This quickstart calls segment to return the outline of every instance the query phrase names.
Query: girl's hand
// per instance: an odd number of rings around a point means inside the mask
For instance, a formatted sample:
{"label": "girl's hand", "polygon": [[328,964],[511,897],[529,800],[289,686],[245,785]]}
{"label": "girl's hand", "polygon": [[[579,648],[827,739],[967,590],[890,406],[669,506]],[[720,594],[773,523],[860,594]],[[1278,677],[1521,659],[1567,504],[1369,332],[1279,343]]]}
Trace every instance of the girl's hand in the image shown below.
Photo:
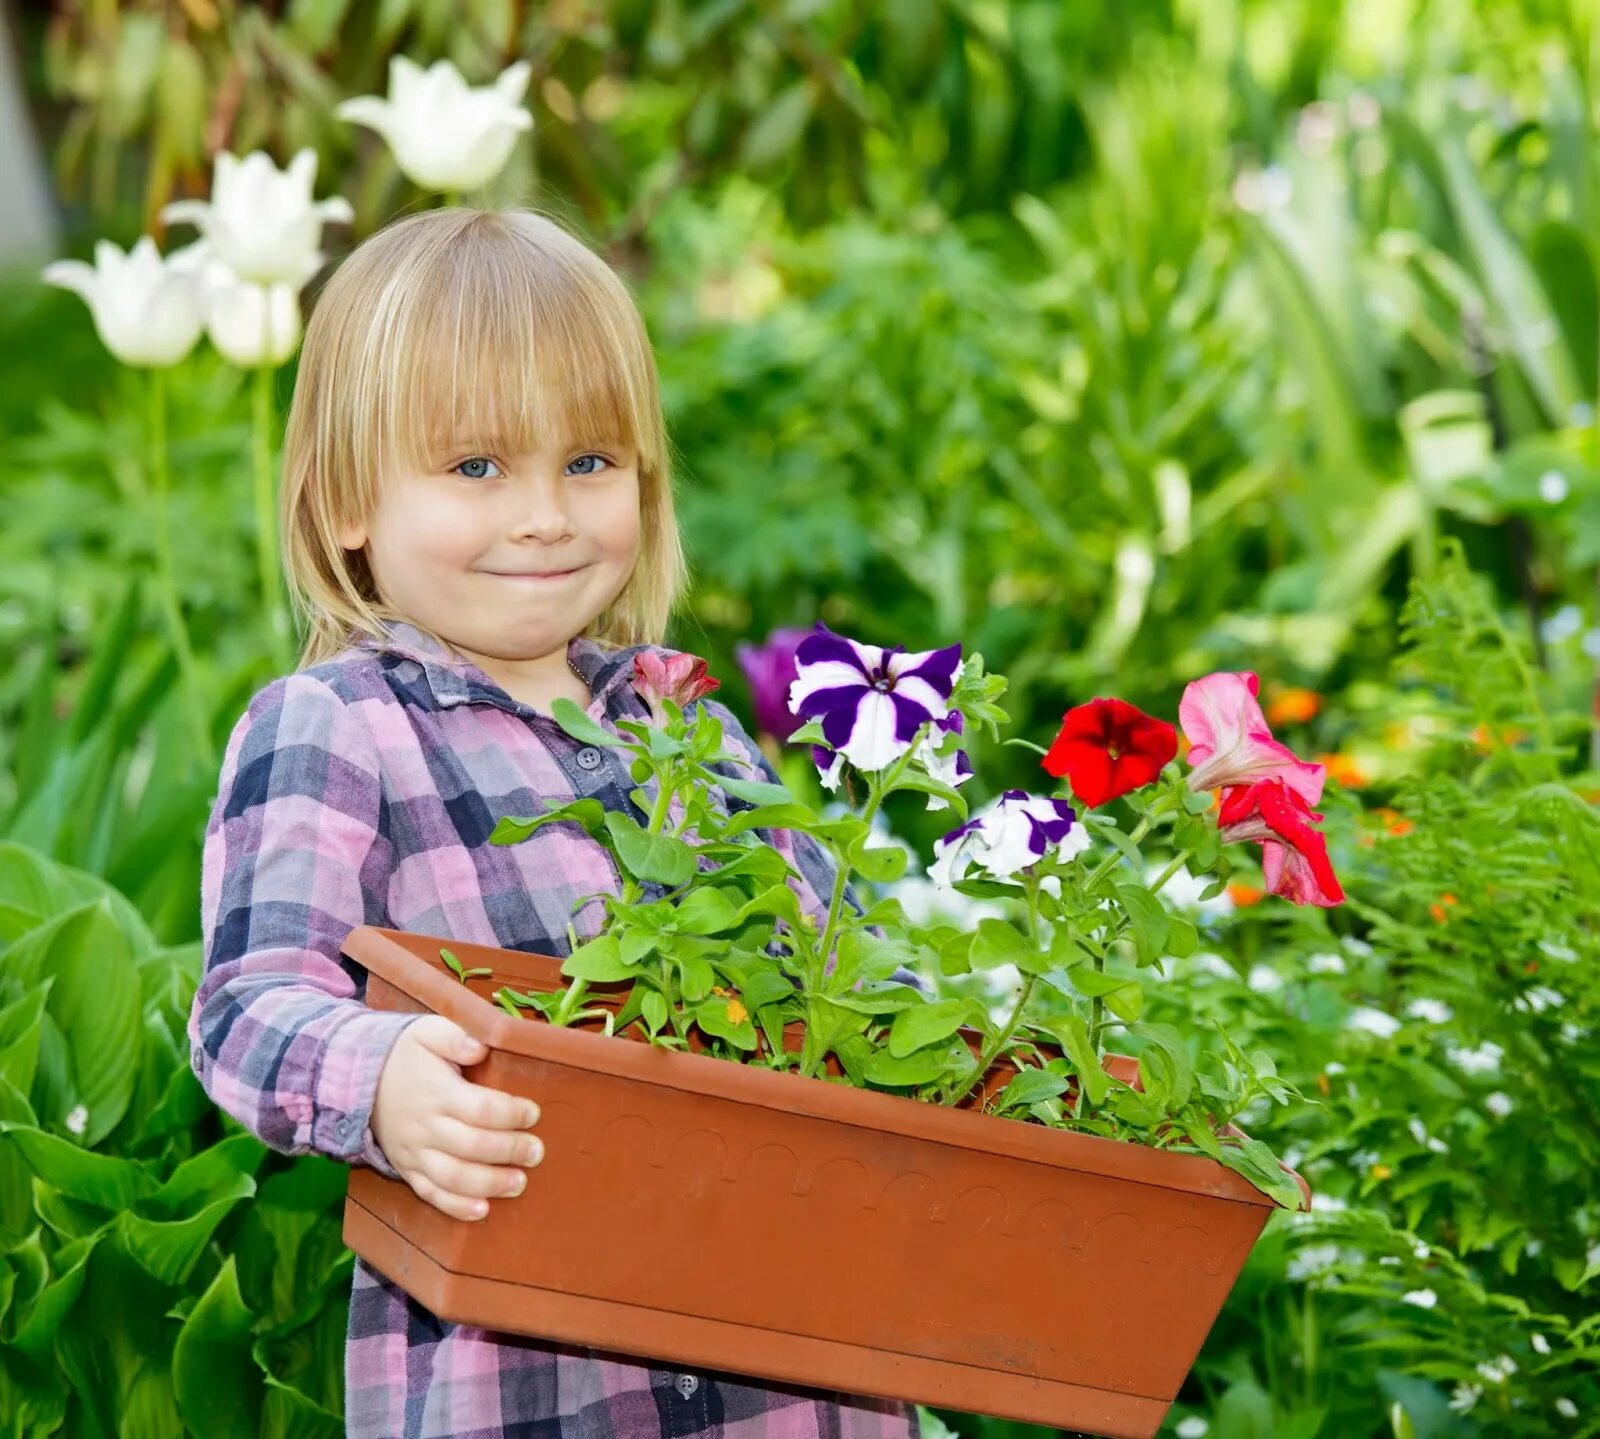
{"label": "girl's hand", "polygon": [[374,1136],[385,1157],[420,1198],[454,1219],[481,1219],[488,1213],[487,1198],[520,1194],[526,1180],[525,1169],[496,1166],[535,1166],[543,1160],[543,1140],[523,1132],[540,1118],[538,1104],[465,1081],[458,1066],[483,1060],[487,1047],[444,1016],[428,1015],[405,1027],[381,1070],[370,1122]]}

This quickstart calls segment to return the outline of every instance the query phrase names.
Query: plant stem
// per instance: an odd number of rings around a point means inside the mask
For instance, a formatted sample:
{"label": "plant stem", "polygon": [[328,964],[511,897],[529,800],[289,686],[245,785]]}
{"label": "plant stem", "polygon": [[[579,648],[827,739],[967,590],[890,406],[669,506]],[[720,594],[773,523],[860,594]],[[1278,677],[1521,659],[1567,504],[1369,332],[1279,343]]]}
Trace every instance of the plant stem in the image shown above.
{"label": "plant stem", "polygon": [[[837,856],[836,871],[826,921],[820,936],[813,966],[807,966],[805,1035],[798,1070],[801,1075],[811,1075],[819,1058],[813,1051],[815,1008],[810,992],[820,988],[826,977],[827,958],[831,950],[851,871],[842,853]],[[881,782],[875,784],[869,777],[869,796],[861,816],[870,837],[872,821],[884,798],[909,763],[917,747],[915,741],[891,768]]]}
{"label": "plant stem", "polygon": [[275,405],[274,368],[263,364],[254,372],[252,399],[252,447],[258,576],[273,654],[281,671],[292,667],[288,618],[284,604],[278,554],[278,527],[272,459],[272,427]]}
{"label": "plant stem", "polygon": [[149,492],[154,525],[160,600],[170,642],[177,658],[197,757],[208,769],[216,766],[193,650],[183,616],[176,580],[171,541],[169,506],[169,473],[166,433],[165,369],[151,368],[148,389]]}
{"label": "plant stem", "polygon": [[[671,798],[676,786],[676,771],[680,761],[673,757],[659,778],[658,789],[647,825],[648,833],[659,834],[670,811]],[[567,1024],[587,991],[588,981],[582,978],[575,978],[569,986],[557,1008],[553,1021],[559,1024]],[[631,875],[624,885],[623,902],[632,904],[642,896],[643,886]]]}
{"label": "plant stem", "polygon": [[[1021,1019],[1035,987],[1037,976],[1030,973],[1026,977],[1015,1005],[1007,1021],[983,1047],[973,1069],[945,1103],[956,1104],[982,1082],[992,1064],[1008,1042]],[[1029,876],[1025,879],[1028,907],[1028,935],[1034,946],[1038,946],[1037,878]]]}

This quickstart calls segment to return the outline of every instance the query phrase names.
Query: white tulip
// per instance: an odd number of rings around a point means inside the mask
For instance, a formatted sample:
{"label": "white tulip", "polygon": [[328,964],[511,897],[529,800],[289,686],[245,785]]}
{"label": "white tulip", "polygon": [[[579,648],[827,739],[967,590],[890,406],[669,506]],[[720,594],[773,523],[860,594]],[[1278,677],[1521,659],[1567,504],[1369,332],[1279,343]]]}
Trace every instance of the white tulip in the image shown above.
{"label": "white tulip", "polygon": [[265,286],[242,280],[220,261],[212,260],[204,270],[205,330],[218,351],[233,364],[245,368],[281,365],[293,354],[302,332],[297,287],[283,281]]}
{"label": "white tulip", "polygon": [[519,133],[530,128],[534,121],[522,102],[532,72],[526,59],[510,66],[490,85],[472,89],[449,60],[437,59],[426,71],[402,55],[391,56],[388,98],[366,96],[347,100],[336,107],[338,117],[375,129],[388,143],[402,172],[417,185],[431,191],[461,192],[476,189],[498,174],[508,159]]}
{"label": "white tulip", "polygon": [[164,221],[193,223],[201,233],[207,254],[227,265],[239,278],[257,284],[287,283],[298,289],[310,279],[325,258],[319,247],[322,227],[326,221],[350,222],[355,216],[349,201],[337,196],[315,202],[311,195],[318,161],[313,149],[303,148],[281,172],[266,153],[258,150],[240,159],[225,151],[217,154],[210,200],[179,200],[162,207]]}
{"label": "white tulip", "polygon": [[126,255],[115,243],[102,239],[96,243],[94,266],[79,260],[58,260],[46,266],[41,275],[46,282],[76,292],[89,304],[99,338],[120,362],[134,366],[154,368],[170,366],[183,359],[198,341],[203,325],[203,300],[200,283],[200,254],[193,244],[163,259],[152,237],[144,235]]}

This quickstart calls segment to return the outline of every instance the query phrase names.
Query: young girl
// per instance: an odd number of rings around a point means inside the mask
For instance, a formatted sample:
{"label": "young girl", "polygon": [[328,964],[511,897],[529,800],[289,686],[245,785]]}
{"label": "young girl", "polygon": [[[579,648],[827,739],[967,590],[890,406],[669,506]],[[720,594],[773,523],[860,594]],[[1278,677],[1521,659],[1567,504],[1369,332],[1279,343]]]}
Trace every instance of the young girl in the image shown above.
{"label": "young girl", "polygon": [[[202,891],[205,970],[189,1023],[194,1069],[211,1098],[274,1149],[370,1165],[462,1222],[538,1180],[537,1105],[468,1082],[460,1072],[486,1051],[447,1018],[367,1010],[363,969],[340,953],[345,935],[362,923],[561,956],[604,921],[598,898],[572,913],[579,896],[620,888],[608,853],[578,825],[551,825],[516,847],[487,843],[496,821],[581,795],[627,811],[634,783],[614,751],[573,742],[549,716],[553,699],[570,698],[605,728],[648,713],[631,683],[634,654],[654,650],[685,580],[653,357],[642,322],[620,278],[559,225],[533,214],[450,208],[397,221],[355,249],[322,291],[306,332],[284,447],[285,569],[310,628],[301,668],[257,693],[229,739],[205,844]],[[346,1432],[375,1439],[488,1439],[492,1436],[724,1436],[747,1439],[917,1435],[914,1407],[673,1370],[444,1322],[357,1259],[346,1345]],[[820,921],[833,878],[830,858],[806,836],[761,832],[796,865],[802,902]],[[725,706],[706,700],[753,779],[777,776]]]}

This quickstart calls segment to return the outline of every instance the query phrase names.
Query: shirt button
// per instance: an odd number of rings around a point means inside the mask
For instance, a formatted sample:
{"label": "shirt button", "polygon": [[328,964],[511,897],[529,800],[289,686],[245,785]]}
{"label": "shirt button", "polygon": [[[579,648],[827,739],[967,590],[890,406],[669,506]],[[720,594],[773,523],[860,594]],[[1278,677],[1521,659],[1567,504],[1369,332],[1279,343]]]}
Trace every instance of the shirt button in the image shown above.
{"label": "shirt button", "polygon": [[599,767],[602,762],[602,756],[599,749],[591,746],[579,750],[575,758],[577,763],[582,769],[591,771]]}
{"label": "shirt button", "polygon": [[697,1377],[691,1374],[679,1374],[675,1381],[675,1385],[682,1396],[686,1400],[693,1396],[699,1386],[699,1381]]}

